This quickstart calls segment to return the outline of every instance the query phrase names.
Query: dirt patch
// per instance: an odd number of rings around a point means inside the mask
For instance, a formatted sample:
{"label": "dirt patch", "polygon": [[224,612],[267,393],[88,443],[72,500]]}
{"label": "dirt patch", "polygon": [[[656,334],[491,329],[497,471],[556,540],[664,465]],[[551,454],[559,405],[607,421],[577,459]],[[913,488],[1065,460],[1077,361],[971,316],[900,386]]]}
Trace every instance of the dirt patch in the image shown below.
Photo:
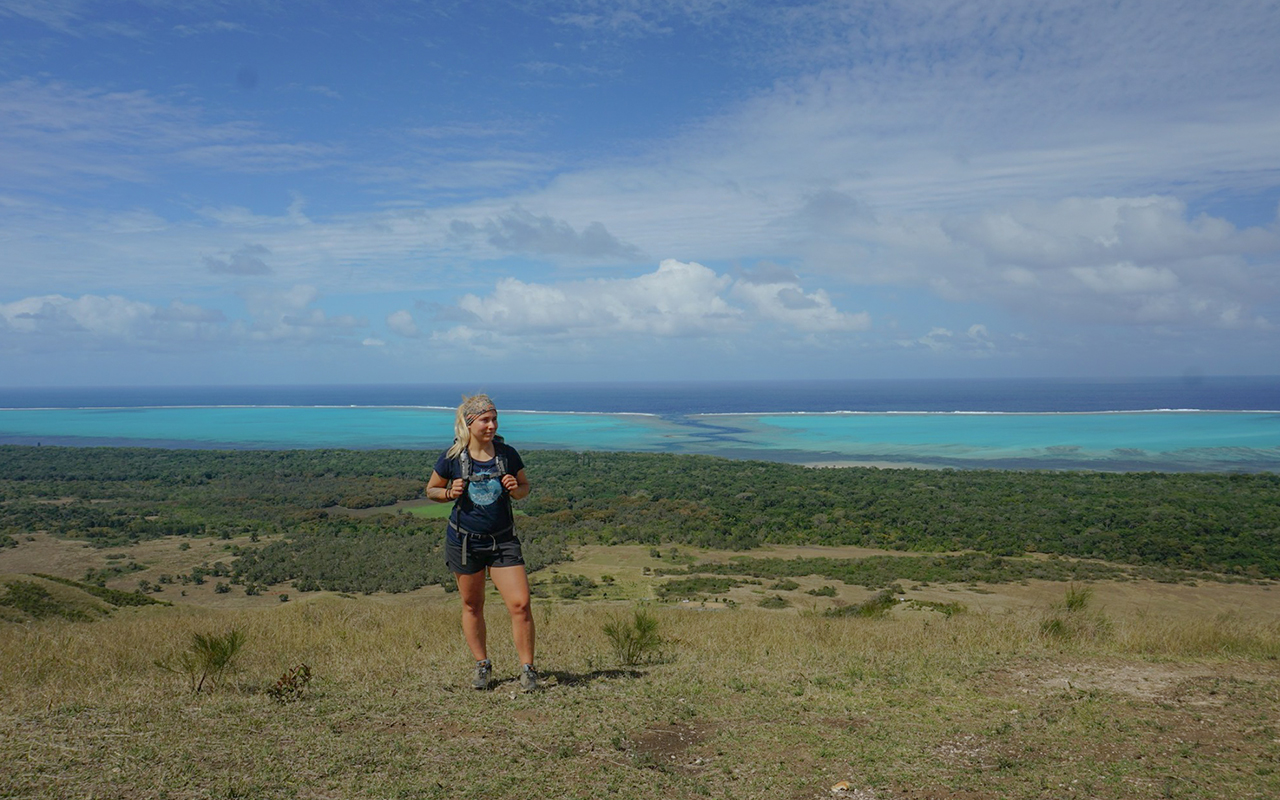
{"label": "dirt patch", "polygon": [[712,726],[671,723],[645,729],[631,738],[628,749],[638,761],[656,766],[687,768],[699,766],[702,761],[690,752],[707,739],[714,730]]}

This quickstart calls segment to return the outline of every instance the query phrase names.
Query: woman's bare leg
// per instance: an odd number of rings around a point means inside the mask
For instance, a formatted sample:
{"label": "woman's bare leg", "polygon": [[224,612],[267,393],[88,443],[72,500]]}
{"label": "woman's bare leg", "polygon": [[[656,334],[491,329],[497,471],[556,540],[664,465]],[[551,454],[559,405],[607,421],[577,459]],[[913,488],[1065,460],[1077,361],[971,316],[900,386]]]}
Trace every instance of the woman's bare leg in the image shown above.
{"label": "woman's bare leg", "polygon": [[490,576],[506,606],[511,618],[513,639],[517,654],[522,664],[534,664],[535,640],[534,623],[530,603],[530,591],[524,566],[514,567],[495,567],[490,569]]}
{"label": "woman's bare leg", "polygon": [[486,629],[484,613],[485,595],[485,570],[472,574],[455,574],[462,603],[462,628],[467,645],[477,661],[487,659]]}

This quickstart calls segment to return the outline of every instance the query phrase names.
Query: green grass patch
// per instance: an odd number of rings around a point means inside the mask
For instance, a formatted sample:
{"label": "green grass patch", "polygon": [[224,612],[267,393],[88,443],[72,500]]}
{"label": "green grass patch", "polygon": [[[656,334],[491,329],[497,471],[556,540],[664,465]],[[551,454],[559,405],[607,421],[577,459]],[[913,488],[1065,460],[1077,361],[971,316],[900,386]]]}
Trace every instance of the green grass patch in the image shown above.
{"label": "green grass patch", "polygon": [[414,506],[403,509],[415,517],[427,519],[447,519],[452,511],[453,503],[432,503],[428,505]]}
{"label": "green grass patch", "polygon": [[665,600],[689,598],[711,595],[720,595],[741,584],[741,581],[731,578],[699,576],[698,577],[684,578],[670,580],[655,587],[655,592],[659,598]]}

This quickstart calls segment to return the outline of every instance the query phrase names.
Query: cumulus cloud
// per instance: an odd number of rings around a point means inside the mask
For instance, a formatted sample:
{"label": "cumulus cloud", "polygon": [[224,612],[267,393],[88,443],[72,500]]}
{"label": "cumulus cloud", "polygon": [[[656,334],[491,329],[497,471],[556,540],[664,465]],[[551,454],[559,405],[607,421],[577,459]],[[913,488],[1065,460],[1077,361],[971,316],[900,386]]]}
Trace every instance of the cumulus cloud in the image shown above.
{"label": "cumulus cloud", "polygon": [[989,331],[986,325],[978,323],[969,326],[963,334],[958,334],[953,330],[943,327],[934,327],[926,334],[915,339],[901,340],[897,343],[905,349],[918,349],[933,353],[980,359],[995,356],[1001,346],[996,338],[1002,338],[1005,344],[1016,343],[1020,344],[1024,338],[1021,334],[1013,334],[1006,337],[995,337]]}
{"label": "cumulus cloud", "polygon": [[407,338],[415,338],[420,336],[421,332],[412,314],[406,310],[399,310],[389,315],[386,319],[387,327],[393,332],[400,336]]}
{"label": "cumulus cloud", "polygon": [[500,251],[549,256],[569,256],[589,258],[611,257],[632,259],[640,256],[639,250],[618,240],[599,222],[592,222],[579,232],[566,221],[547,216],[537,216],[518,206],[501,216],[478,225],[462,220],[454,220],[450,227],[452,233],[459,238],[480,238]]}
{"label": "cumulus cloud", "polygon": [[951,218],[943,226],[955,241],[976,247],[988,261],[1013,264],[1031,269],[1065,267],[1111,262],[1150,263],[1220,255],[1242,255],[1280,249],[1280,239],[1274,230],[1255,228],[1240,230],[1226,220],[1202,214],[1189,218],[1185,202],[1170,196],[1140,197],[1070,197],[1051,204],[1025,203],[1013,208],[986,211],[977,215]]}
{"label": "cumulus cloud", "polygon": [[255,244],[249,244],[241,247],[225,259],[219,259],[207,256],[203,257],[203,261],[208,271],[217,274],[239,275],[243,276],[254,275],[264,275],[272,272],[271,268],[260,257],[270,253],[269,249],[264,246]]}
{"label": "cumulus cloud", "polygon": [[23,349],[103,347],[134,347],[172,349],[200,345],[231,347],[244,344],[297,343],[351,341],[368,324],[365,319],[349,314],[330,315],[313,305],[321,298],[314,287],[298,286],[285,290],[254,289],[240,293],[248,311],[248,319],[229,319],[222,311],[174,300],[167,307],[116,295],[84,295],[74,298],[58,295],[33,296],[0,305],[0,335],[7,346]]}
{"label": "cumulus cloud", "polygon": [[1280,298],[1280,278],[1271,267],[1280,251],[1280,231],[1276,228],[1238,228],[1225,220],[1204,214],[1190,216],[1184,202],[1167,196],[1070,198],[1051,204],[1029,204],[941,221],[940,228],[949,239],[952,258],[925,268],[939,292],[962,299],[993,298],[1022,312],[1050,311],[1065,319],[1119,323],[1196,325],[1222,327],[1269,327],[1266,318],[1249,307]]}
{"label": "cumulus cloud", "polygon": [[83,295],[75,299],[58,294],[30,297],[0,305],[0,331],[11,344],[34,339],[44,343],[94,347],[124,342],[149,345],[172,344],[215,336],[226,319],[221,312],[176,301],[165,307],[113,295]]}
{"label": "cumulus cloud", "polygon": [[306,285],[297,285],[284,290],[257,288],[245,290],[240,293],[252,319],[249,323],[237,322],[236,332],[254,341],[286,341],[301,342],[350,338],[360,328],[367,327],[367,320],[348,314],[331,316],[313,305],[321,298],[317,287]]}
{"label": "cumulus cloud", "polygon": [[489,296],[464,295],[457,304],[486,326],[509,334],[536,334],[556,336],[587,333],[638,333],[667,336],[707,334],[736,328],[742,311],[730,305],[721,295],[732,281],[701,265],[667,259],[653,273],[630,279],[595,280],[555,285],[526,283],[512,278],[502,279]]}
{"label": "cumulus cloud", "polygon": [[457,303],[474,320],[437,333],[436,337],[449,342],[479,345],[510,336],[576,339],[590,343],[592,337],[640,336],[665,337],[736,335],[766,326],[802,333],[859,331],[871,326],[867,313],[849,314],[837,310],[824,290],[804,292],[795,276],[769,265],[735,279],[696,263],[667,259],[653,272],[633,278],[592,280],[554,284],[529,283],[510,278],[501,280],[487,296],[465,295]]}
{"label": "cumulus cloud", "polygon": [[[1050,319],[1071,324],[1169,325],[1193,329],[1211,327],[1268,329],[1264,308],[1280,299],[1280,225],[1239,227],[1218,216],[1190,212],[1185,202],[1169,196],[1111,197],[1071,197],[1048,203],[1026,201],[965,214],[880,214],[870,218],[853,204],[843,217],[827,217],[823,234],[810,240],[806,265],[854,283],[925,288],[948,302],[994,304],[1037,322]],[[830,200],[829,209],[842,205]]]}
{"label": "cumulus cloud", "polygon": [[731,295],[761,318],[780,323],[787,327],[810,332],[824,332],[866,330],[871,327],[871,318],[867,312],[852,314],[843,313],[835,308],[826,292],[821,290],[806,294],[799,286],[795,278],[788,281],[757,281],[739,280],[733,287]]}

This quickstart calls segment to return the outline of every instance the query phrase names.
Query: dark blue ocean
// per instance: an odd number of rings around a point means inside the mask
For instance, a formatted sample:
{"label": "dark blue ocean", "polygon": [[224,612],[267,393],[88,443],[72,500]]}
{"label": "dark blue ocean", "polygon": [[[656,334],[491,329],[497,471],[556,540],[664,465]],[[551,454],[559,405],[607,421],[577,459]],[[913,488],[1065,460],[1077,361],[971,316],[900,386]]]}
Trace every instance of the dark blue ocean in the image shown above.
{"label": "dark blue ocean", "polygon": [[1093,380],[1069,379],[1009,379],[769,381],[701,383],[591,383],[513,384],[494,383],[370,385],[55,388],[0,388],[0,408],[53,408],[250,405],[317,406],[456,406],[461,395],[485,390],[506,409],[553,412],[636,413],[676,418],[694,414],[818,412],[995,412],[1054,413],[1180,409],[1211,411],[1280,411],[1280,376],[1276,377],[1214,377]]}
{"label": "dark blue ocean", "polygon": [[897,466],[1193,471],[1280,471],[1280,377],[1199,377],[1114,380],[900,380],[688,383],[434,384],[427,385],[45,388],[0,389],[0,443],[250,448],[434,448],[446,446],[452,435],[452,410],[464,392],[487,391],[500,406],[502,434],[516,447],[694,453],[801,463]]}

